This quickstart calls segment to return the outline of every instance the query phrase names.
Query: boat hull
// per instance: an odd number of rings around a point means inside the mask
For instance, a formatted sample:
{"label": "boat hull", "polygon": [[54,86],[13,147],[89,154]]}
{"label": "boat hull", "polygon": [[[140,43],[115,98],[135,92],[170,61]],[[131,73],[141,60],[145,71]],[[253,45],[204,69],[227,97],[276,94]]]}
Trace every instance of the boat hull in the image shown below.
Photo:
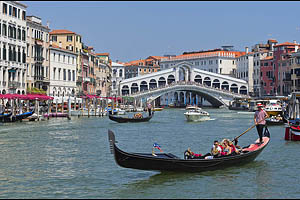
{"label": "boat hull", "polygon": [[118,148],[115,144],[114,134],[109,130],[109,138],[111,153],[113,152],[116,163],[120,166],[126,168],[130,168],[142,170],[161,171],[190,171],[192,172],[197,171],[197,172],[214,170],[219,169],[223,169],[229,167],[245,164],[254,160],[262,151],[266,147],[269,142],[269,137],[264,137],[264,144],[258,147],[255,147],[259,145],[255,144],[250,145],[245,153],[241,154],[210,159],[181,159],[171,154],[160,153],[155,156],[151,154],[129,153],[123,151]]}
{"label": "boat hull", "polygon": [[192,121],[196,122],[199,121],[203,121],[210,120],[210,116],[208,115],[202,115],[188,114],[184,114],[187,120],[188,121]]}
{"label": "boat hull", "polygon": [[152,113],[152,115],[147,117],[139,118],[133,118],[123,117],[111,115],[109,115],[109,119],[113,121],[115,121],[119,123],[134,123],[143,122],[147,122],[153,117],[154,113]]}

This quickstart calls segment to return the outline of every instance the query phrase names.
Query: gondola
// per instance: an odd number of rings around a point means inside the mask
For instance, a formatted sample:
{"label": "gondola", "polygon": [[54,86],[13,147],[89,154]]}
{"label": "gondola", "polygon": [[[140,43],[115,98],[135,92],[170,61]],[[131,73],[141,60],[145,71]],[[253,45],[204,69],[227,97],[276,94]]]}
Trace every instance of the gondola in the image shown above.
{"label": "gondola", "polygon": [[109,119],[113,121],[115,121],[119,123],[124,123],[131,122],[135,123],[136,122],[146,122],[148,121],[153,117],[154,113],[153,111],[152,114],[150,116],[141,118],[132,118],[124,117],[109,115]]}
{"label": "gondola", "polygon": [[6,114],[4,113],[3,112],[0,116],[0,122],[4,122],[6,120],[11,117],[12,113],[13,112],[10,112]]}
{"label": "gondola", "polygon": [[285,124],[284,120],[278,120],[273,118],[269,118],[267,119],[266,120],[266,124],[269,125],[284,125]]}
{"label": "gondola", "polygon": [[30,116],[35,112],[33,111],[29,111],[31,112],[26,112],[21,114],[15,115],[17,116],[8,117],[4,118],[3,121],[4,122],[12,122],[21,121],[26,118]]}
{"label": "gondola", "polygon": [[155,157],[152,153],[128,153],[123,151],[117,147],[114,134],[111,130],[108,130],[108,134],[110,146],[111,153],[114,154],[114,157],[117,164],[122,167],[142,170],[161,171],[166,171],[199,172],[219,169],[223,169],[227,167],[237,166],[239,165],[248,163],[254,160],[263,150],[268,144],[270,139],[270,135],[267,127],[265,130],[263,139],[264,143],[260,145],[256,143],[260,140],[258,139],[255,144],[251,144],[246,147],[242,148],[242,152],[240,154],[225,156],[209,159],[187,159],[184,155],[184,160],[170,153],[157,153]]}

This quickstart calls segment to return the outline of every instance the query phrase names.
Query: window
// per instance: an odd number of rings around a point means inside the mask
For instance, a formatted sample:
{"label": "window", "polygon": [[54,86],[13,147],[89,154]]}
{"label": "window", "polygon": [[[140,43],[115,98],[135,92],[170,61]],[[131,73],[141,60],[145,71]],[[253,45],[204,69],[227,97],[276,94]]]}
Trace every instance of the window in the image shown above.
{"label": "window", "polygon": [[11,17],[12,13],[12,7],[13,6],[9,5],[9,14]]}
{"label": "window", "polygon": [[55,80],[55,79],[56,73],[55,75],[56,71],[56,68],[54,66],[53,71],[53,80]]}
{"label": "window", "polygon": [[222,64],[222,60],[220,60],[220,64]]}
{"label": "window", "polygon": [[7,14],[7,4],[3,3],[3,13],[6,14]]}
{"label": "window", "polygon": [[22,41],[23,41],[27,40],[25,39],[26,33],[26,31],[24,30],[22,30]]}
{"label": "window", "polygon": [[71,81],[71,70],[68,70],[68,80]]}
{"label": "window", "polygon": [[75,80],[75,70],[72,70],[73,80],[74,82]]}
{"label": "window", "polygon": [[67,42],[72,42],[72,36],[67,36]]}
{"label": "window", "polygon": [[16,17],[17,17],[17,8],[15,7],[13,7],[13,16]]}
{"label": "window", "polygon": [[66,69],[63,69],[63,80],[66,80]]}
{"label": "window", "polygon": [[26,12],[24,10],[22,13],[22,19],[25,20],[26,20]]}
{"label": "window", "polygon": [[63,61],[65,64],[65,55],[63,55]]}
{"label": "window", "polygon": [[57,40],[57,36],[52,36],[52,41],[56,42]]}
{"label": "window", "polygon": [[58,62],[60,62],[60,54],[58,54]]}

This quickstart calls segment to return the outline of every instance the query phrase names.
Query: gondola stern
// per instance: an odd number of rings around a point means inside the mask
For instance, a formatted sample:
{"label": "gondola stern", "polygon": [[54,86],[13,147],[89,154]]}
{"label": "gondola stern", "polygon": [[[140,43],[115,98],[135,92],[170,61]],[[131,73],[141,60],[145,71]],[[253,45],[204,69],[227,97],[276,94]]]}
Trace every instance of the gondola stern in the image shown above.
{"label": "gondola stern", "polygon": [[112,154],[116,153],[114,151],[114,146],[116,141],[115,140],[115,136],[113,132],[113,130],[112,132],[109,128],[108,133],[108,135],[110,146],[111,155]]}

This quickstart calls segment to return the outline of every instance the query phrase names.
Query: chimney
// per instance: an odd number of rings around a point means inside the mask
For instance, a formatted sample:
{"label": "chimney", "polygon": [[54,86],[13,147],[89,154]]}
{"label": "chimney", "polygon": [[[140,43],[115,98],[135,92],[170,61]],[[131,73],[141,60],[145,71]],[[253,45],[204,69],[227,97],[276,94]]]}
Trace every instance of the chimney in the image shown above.
{"label": "chimney", "polygon": [[59,48],[62,48],[62,42],[60,40],[59,44]]}
{"label": "chimney", "polygon": [[52,47],[52,40],[50,40],[50,44]]}
{"label": "chimney", "polygon": [[293,43],[297,44],[296,40],[293,40]]}
{"label": "chimney", "polygon": [[298,50],[298,45],[295,45],[295,52],[299,51]]}
{"label": "chimney", "polygon": [[274,51],[274,43],[271,43],[271,51]]}
{"label": "chimney", "polygon": [[250,53],[249,52],[249,48],[247,47],[245,47],[246,54]]}

